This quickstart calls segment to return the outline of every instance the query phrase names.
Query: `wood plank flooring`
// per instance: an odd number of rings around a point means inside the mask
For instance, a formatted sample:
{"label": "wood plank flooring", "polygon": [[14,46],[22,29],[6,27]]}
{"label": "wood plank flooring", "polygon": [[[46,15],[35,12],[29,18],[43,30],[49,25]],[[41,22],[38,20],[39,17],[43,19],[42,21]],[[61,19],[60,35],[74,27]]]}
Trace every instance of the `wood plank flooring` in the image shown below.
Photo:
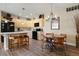
{"label": "wood plank flooring", "polygon": [[[0,43],[0,56],[63,56],[62,52],[61,54],[57,54],[57,53],[53,51],[54,52],[49,52],[44,50],[43,52],[41,46],[41,41],[30,39],[30,45],[28,50],[27,46],[23,46],[23,47],[11,50],[9,50],[5,51],[2,47]],[[66,55],[69,56],[79,56],[79,48],[76,48],[71,46],[67,46],[67,48]]]}

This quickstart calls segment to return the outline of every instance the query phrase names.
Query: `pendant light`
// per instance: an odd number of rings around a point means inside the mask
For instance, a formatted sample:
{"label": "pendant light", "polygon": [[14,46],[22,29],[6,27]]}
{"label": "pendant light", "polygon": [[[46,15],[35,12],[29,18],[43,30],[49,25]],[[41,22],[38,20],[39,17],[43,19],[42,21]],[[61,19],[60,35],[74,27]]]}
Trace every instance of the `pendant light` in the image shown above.
{"label": "pendant light", "polygon": [[58,16],[54,15],[53,11],[52,7],[53,9],[53,4],[50,4],[50,14],[47,18],[46,21],[48,21],[52,19],[52,18],[56,19],[57,17]]}
{"label": "pendant light", "polygon": [[49,21],[52,17],[53,19],[53,15],[52,4],[50,4],[50,14],[51,15],[47,16],[46,21]]}

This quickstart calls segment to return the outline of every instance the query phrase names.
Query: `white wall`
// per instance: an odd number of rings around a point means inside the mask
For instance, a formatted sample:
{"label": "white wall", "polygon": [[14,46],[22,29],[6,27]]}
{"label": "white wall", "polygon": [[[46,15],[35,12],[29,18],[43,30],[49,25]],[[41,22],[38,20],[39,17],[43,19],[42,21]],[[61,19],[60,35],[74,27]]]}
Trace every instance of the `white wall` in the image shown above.
{"label": "white wall", "polygon": [[45,33],[48,32],[52,32],[56,34],[62,33],[66,33],[67,35],[67,44],[71,45],[76,46],[76,41],[75,37],[76,33],[76,27],[74,17],[75,15],[79,14],[79,10],[68,12],[66,12],[66,7],[64,7],[60,9],[61,8],[55,8],[55,6],[53,11],[55,15],[56,14],[58,16],[60,16],[60,30],[51,30],[51,20],[44,22],[46,23],[44,27],[44,31]]}

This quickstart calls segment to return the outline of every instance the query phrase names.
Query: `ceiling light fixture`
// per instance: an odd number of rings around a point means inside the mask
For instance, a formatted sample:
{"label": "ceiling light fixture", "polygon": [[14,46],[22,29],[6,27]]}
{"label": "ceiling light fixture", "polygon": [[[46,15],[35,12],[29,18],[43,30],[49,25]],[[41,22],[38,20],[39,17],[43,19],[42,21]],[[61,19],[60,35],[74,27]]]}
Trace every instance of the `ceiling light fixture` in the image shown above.
{"label": "ceiling light fixture", "polygon": [[24,23],[21,24],[24,25]]}
{"label": "ceiling light fixture", "polygon": [[5,20],[5,23],[8,23],[8,20]]}
{"label": "ceiling light fixture", "polygon": [[28,16],[24,16],[27,18],[28,18]]}
{"label": "ceiling light fixture", "polygon": [[22,10],[25,10],[25,8],[22,8]]}
{"label": "ceiling light fixture", "polygon": [[32,16],[32,12],[30,15]]}
{"label": "ceiling light fixture", "polygon": [[46,21],[48,21],[53,18],[57,18],[57,16],[53,14],[53,9],[52,11],[53,6],[54,5],[50,4],[50,10],[51,8],[50,13],[50,14],[51,15],[47,16]]}

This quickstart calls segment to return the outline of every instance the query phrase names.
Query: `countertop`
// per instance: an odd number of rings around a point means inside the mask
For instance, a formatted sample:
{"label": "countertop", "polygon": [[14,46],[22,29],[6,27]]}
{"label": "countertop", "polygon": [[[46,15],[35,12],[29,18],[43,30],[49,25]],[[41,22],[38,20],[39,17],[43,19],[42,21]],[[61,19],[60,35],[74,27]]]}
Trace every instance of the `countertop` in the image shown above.
{"label": "countertop", "polygon": [[30,31],[19,31],[15,32],[1,32],[0,35],[8,34],[12,34],[23,33],[28,33]]}

